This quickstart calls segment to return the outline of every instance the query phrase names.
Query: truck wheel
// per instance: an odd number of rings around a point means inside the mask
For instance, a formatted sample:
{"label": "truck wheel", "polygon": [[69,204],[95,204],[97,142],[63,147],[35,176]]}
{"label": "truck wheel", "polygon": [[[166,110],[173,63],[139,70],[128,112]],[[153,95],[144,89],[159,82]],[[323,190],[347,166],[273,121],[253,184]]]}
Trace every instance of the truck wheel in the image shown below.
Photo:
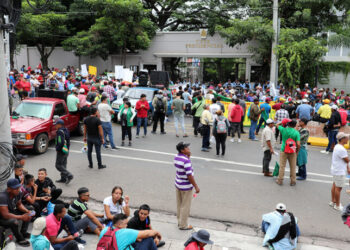
{"label": "truck wheel", "polygon": [[84,126],[83,121],[79,121],[77,129],[78,134],[81,136],[85,135],[84,134]]}
{"label": "truck wheel", "polygon": [[148,112],[147,121],[147,126],[151,126],[153,122],[153,116],[152,112]]}
{"label": "truck wheel", "polygon": [[48,137],[46,134],[40,134],[36,137],[34,145],[34,151],[38,154],[42,154],[46,152],[47,151],[49,142]]}

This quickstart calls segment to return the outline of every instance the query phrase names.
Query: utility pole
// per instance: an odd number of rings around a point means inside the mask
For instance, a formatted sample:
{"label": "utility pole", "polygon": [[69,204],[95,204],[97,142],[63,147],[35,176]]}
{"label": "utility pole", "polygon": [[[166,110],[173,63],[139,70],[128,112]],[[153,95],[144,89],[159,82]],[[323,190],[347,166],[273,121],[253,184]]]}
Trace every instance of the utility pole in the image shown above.
{"label": "utility pole", "polygon": [[[11,68],[10,57],[10,34],[9,30],[4,30],[5,34],[5,56],[6,72],[8,76]],[[4,16],[5,24],[9,24],[9,16],[7,15]]]}
{"label": "utility pole", "polygon": [[275,55],[274,50],[277,46],[278,42],[278,31],[279,33],[278,24],[278,0],[273,0],[273,20],[274,38],[272,44],[271,59],[270,78],[270,85],[273,84],[273,85],[278,84],[278,63],[276,53]]}
{"label": "utility pole", "polygon": [[[7,82],[7,78],[5,60],[0,60],[0,119],[0,143],[4,143],[8,145],[11,149],[12,152],[12,143],[10,123],[9,104]],[[6,31],[1,26],[3,23],[2,17],[0,15],[0,59],[5,57],[5,52],[4,35]],[[7,169],[10,163],[11,159],[3,154],[3,152],[0,152],[0,175]],[[3,180],[0,184],[0,189],[1,191],[5,190],[5,187],[7,180]]]}

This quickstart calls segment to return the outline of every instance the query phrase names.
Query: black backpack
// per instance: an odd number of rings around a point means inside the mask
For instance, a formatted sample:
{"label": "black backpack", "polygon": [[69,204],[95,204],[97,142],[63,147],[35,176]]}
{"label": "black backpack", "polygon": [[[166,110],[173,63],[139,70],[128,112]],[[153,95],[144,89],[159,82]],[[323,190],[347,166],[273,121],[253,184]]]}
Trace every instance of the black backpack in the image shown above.
{"label": "black backpack", "polygon": [[158,97],[156,102],[156,106],[155,108],[156,112],[164,112],[165,108],[164,109],[164,104],[162,99]]}

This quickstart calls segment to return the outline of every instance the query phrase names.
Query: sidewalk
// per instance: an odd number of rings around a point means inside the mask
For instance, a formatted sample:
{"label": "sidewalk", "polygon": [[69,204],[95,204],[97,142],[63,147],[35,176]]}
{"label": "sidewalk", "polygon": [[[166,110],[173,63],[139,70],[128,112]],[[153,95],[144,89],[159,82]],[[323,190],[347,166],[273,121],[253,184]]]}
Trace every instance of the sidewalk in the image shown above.
{"label": "sidewalk", "polygon": [[[190,224],[193,225],[195,230],[204,229],[208,230],[210,232],[211,238],[214,242],[214,246],[207,246],[205,250],[249,250],[268,249],[261,246],[262,242],[262,234],[259,229],[248,226],[202,219],[190,218]],[[159,212],[151,211],[150,217],[153,228],[161,233],[167,245],[159,249],[170,250],[179,250],[184,249],[184,243],[191,234],[191,231],[181,231],[177,229],[177,220],[175,215],[164,212]],[[305,250],[333,250],[337,249],[342,250],[349,248],[349,243],[315,237],[311,238],[307,237],[300,237],[299,240],[298,249]],[[85,248],[87,250],[95,250],[98,240],[97,236],[90,234],[84,234],[83,239],[87,241]],[[90,209],[97,212],[103,212],[103,207],[102,203],[90,200],[88,204]],[[24,250],[31,249],[18,247],[16,249]],[[132,208],[131,214],[132,216],[134,211]]]}

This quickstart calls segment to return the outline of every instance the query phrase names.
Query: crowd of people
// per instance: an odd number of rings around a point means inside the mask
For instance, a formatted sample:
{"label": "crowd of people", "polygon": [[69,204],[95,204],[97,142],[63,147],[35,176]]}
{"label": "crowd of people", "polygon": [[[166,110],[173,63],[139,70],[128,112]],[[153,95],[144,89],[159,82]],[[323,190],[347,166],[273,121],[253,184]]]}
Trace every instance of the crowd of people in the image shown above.
{"label": "crowd of people", "polygon": [[[149,110],[153,107],[153,127],[151,133],[155,135],[159,121],[161,134],[166,134],[165,125],[169,95],[174,96],[171,105],[176,133],[176,137],[180,137],[179,124],[184,138],[189,136],[185,128],[185,116],[192,117],[194,137],[202,136],[202,152],[210,152],[211,145],[215,144],[217,157],[225,157],[227,137],[233,143],[241,143],[241,135],[247,133],[244,129],[244,122],[250,121],[248,138],[252,141],[258,141],[257,136],[263,126],[261,138],[262,148],[262,174],[267,177],[276,176],[277,185],[283,185],[285,171],[287,160],[290,167],[290,186],[296,185],[296,180],[307,180],[307,146],[310,133],[307,127],[308,122],[317,121],[327,135],[329,142],[327,148],[320,152],[327,154],[333,151],[331,172],[333,176],[332,196],[329,205],[337,210],[342,211],[343,207],[340,203],[340,192],[345,186],[346,176],[350,172],[348,155],[344,145],[348,144],[349,135],[339,131],[350,119],[350,97],[342,91],[319,88],[312,88],[307,84],[290,88],[281,84],[275,87],[268,83],[230,82],[216,84],[184,81],[172,82],[169,87],[158,91],[150,103],[144,94],[140,94],[139,99],[134,108],[124,95],[129,88],[138,86],[105,76],[82,76],[80,70],[70,67],[45,71],[39,67],[35,69],[22,67],[21,72],[11,71],[8,80],[10,103],[17,90],[20,100],[37,96],[39,89],[51,89],[68,92],[67,99],[68,110],[72,114],[85,113],[83,139],[86,144],[89,168],[93,168],[92,151],[94,146],[99,170],[107,167],[102,164],[101,147],[118,150],[113,136],[112,119],[115,115],[120,124],[122,137],[121,146],[125,146],[125,140],[128,139],[128,146],[132,146],[134,120],[136,119],[136,138],[140,137],[141,125],[144,129],[143,138],[147,137],[147,122]],[[99,214],[89,210],[86,203],[91,195],[86,187],[79,188],[77,198],[70,206],[59,200],[62,190],[55,187],[45,169],[40,169],[36,181],[31,174],[21,175],[23,156],[17,155],[16,178],[9,180],[7,189],[3,194],[0,213],[4,219],[0,221],[0,225],[11,227],[19,244],[25,246],[30,244],[24,239],[30,236],[26,231],[29,221],[36,218],[31,239],[32,245],[50,244],[56,249],[71,249],[84,242],[80,237],[84,231],[91,231],[100,237],[102,243],[107,235],[116,234],[118,248],[123,249],[127,246],[134,245],[136,249],[152,249],[164,245],[159,232],[152,230],[149,217],[150,209],[145,203],[138,209],[131,220],[127,221],[130,214],[129,197],[123,197],[123,190],[120,186],[113,188],[111,196],[104,199],[104,214]],[[193,176],[193,170],[190,159],[189,144],[181,142],[177,146],[178,153],[175,158],[176,176],[175,184],[176,188],[178,226],[180,230],[190,230],[194,228],[187,223],[194,189],[197,194],[200,190]],[[74,176],[67,170],[67,161],[70,145],[69,132],[64,126],[64,121],[58,118],[54,121],[57,129],[56,144],[56,169],[61,173],[61,179],[56,182],[68,184]],[[286,217],[289,229],[295,225],[294,215],[286,213],[285,204],[279,204],[276,209],[278,214],[264,217],[266,221],[276,220],[276,216]],[[184,245],[189,246],[199,238],[204,239],[203,244],[211,243],[207,232],[199,231]],[[272,174],[269,167],[273,155],[278,155],[276,148],[278,141],[281,145],[279,161]],[[117,115],[111,107],[111,103],[117,99],[124,100]],[[70,237],[57,238],[60,232],[66,229]],[[267,239],[264,243],[277,243],[272,239]],[[25,222],[19,229],[18,220]],[[293,231],[293,240],[299,235]],[[264,224],[263,229],[268,233],[268,227]],[[45,222],[41,214],[48,215]]]}

